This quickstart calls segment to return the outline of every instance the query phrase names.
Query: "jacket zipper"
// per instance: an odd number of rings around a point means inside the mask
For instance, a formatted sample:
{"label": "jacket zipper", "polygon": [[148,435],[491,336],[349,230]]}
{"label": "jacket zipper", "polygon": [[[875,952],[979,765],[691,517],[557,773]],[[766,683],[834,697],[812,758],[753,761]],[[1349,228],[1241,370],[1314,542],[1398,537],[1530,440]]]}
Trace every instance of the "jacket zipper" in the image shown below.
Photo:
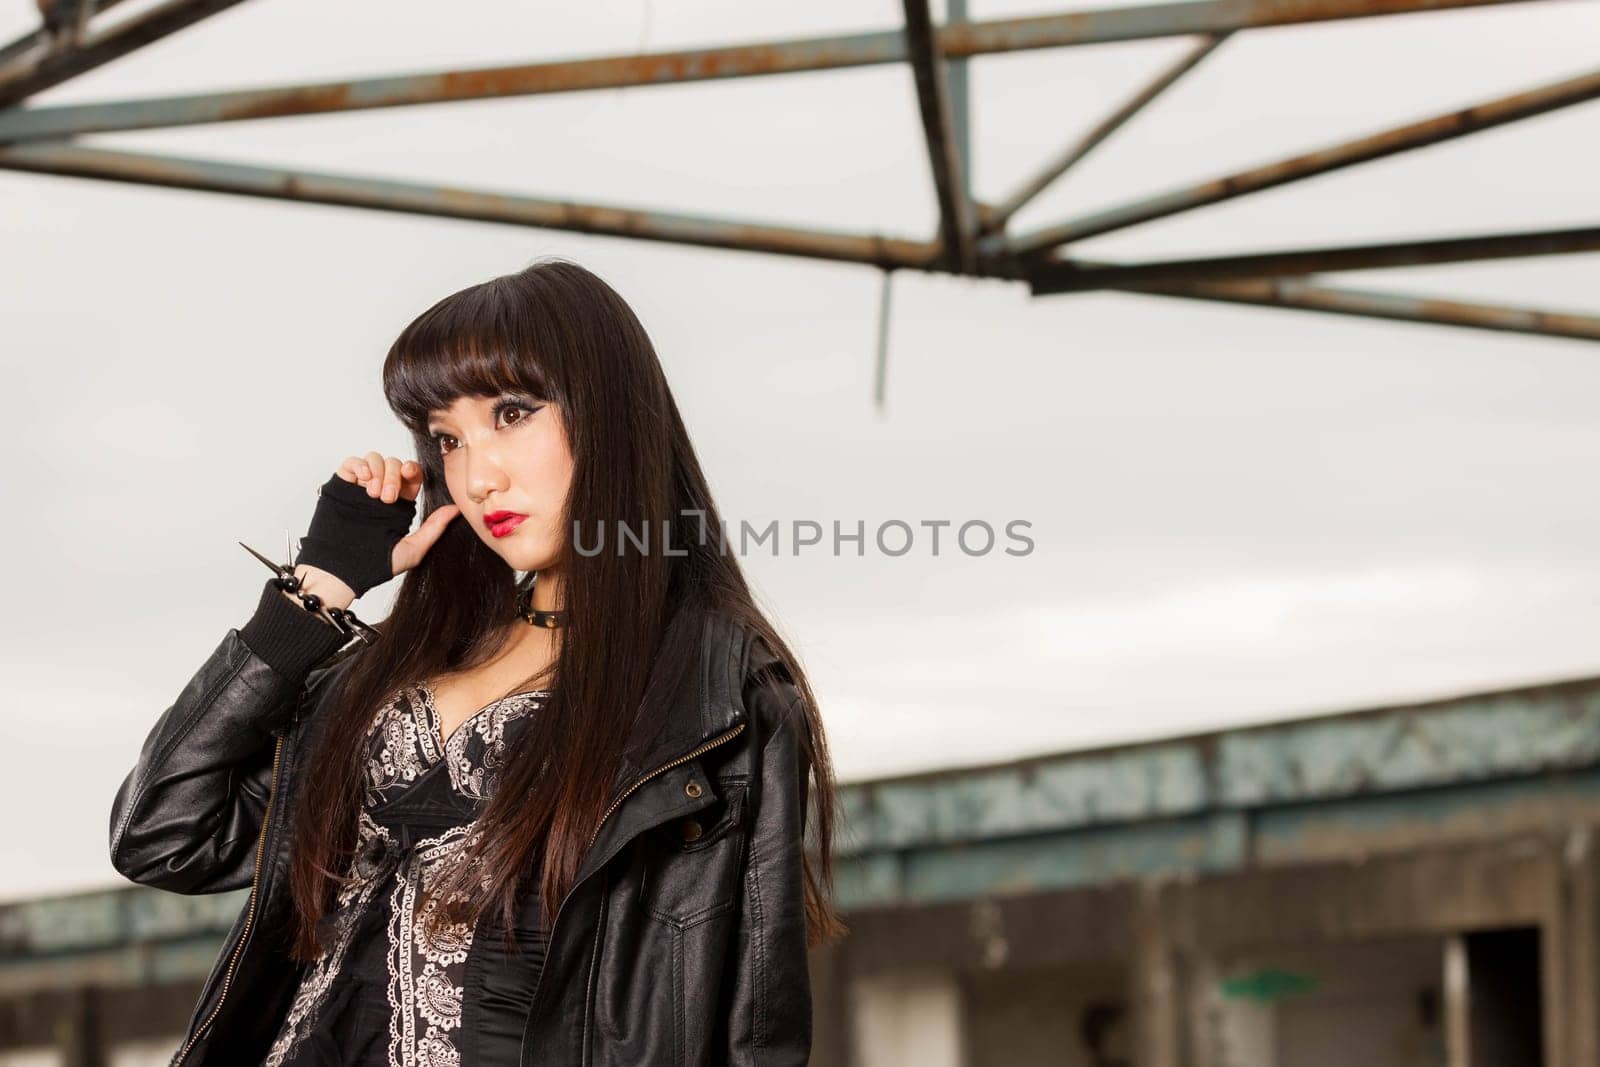
{"label": "jacket zipper", "polygon": [[639,787],[654,777],[683,763],[695,758],[737,736],[745,727],[745,723],[739,723],[729,730],[686,754],[657,768],[635,782],[626,790],[616,798],[604,814],[592,834],[587,847],[592,847],[605,823],[627,797]]}
{"label": "jacket zipper", "polygon": [[279,760],[284,738],[280,733],[275,743],[267,802],[263,812],[263,821],[257,845],[255,867],[253,872],[245,922],[237,945],[229,962],[217,1003],[212,1012],[187,1040],[173,1063],[173,1067],[180,1067],[193,1044],[215,1019],[223,1004],[237,964],[249,936],[257,905],[259,878],[276,784]]}
{"label": "jacket zipper", "polygon": [[[696,758],[738,736],[745,728],[746,723],[739,723],[730,729],[681,756],[656,768],[636,781],[614,800],[597,824],[586,847],[591,848],[608,820],[626,798],[648,781],[664,772]],[[549,934],[548,943],[552,944],[562,913],[578,887],[576,882],[568,891],[559,907]],[[547,966],[541,968],[529,1004],[535,1005],[545,977],[549,970]],[[525,1042],[527,1034],[524,1030],[524,1043],[519,1052],[519,1064],[524,1061],[526,1051]]]}

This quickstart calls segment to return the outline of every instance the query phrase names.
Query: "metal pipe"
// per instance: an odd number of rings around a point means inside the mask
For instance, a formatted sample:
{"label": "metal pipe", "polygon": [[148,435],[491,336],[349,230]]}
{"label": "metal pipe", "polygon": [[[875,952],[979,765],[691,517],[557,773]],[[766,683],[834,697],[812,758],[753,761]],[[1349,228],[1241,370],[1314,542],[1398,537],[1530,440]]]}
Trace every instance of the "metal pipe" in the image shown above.
{"label": "metal pipe", "polygon": [[1013,215],[1119,129],[1220,46],[1230,34],[1223,33],[1208,35],[1127,101],[1023,183],[988,213],[981,228],[985,232],[1001,231]]}
{"label": "metal pipe", "polygon": [[261,167],[190,158],[90,148],[66,143],[49,142],[0,147],[0,169],[79,177],[490,222],[709,247],[756,251],[875,265],[937,271],[940,248],[936,243],[877,236],[792,228],[614,206],[577,203],[442,186],[407,183],[316,172]]}
{"label": "metal pipe", "polygon": [[[36,53],[41,56],[51,47],[51,36],[42,25],[38,29],[25,33],[0,47],[0,85],[4,85],[14,69],[21,71],[21,66],[12,66],[19,63],[20,57]],[[101,14],[118,4],[122,0],[100,0],[91,16]]]}
{"label": "metal pipe", "polygon": [[[584,59],[32,109],[0,113],[0,141],[59,138],[82,133],[164,127],[388,107],[869,66],[906,61],[908,54],[902,31],[887,31],[634,55]],[[1172,2],[948,25],[936,30],[937,51],[947,59],[1028,50],[1185,35],[1363,17],[1530,2],[1536,0],[1179,0]],[[0,106],[71,76],[65,72],[53,81],[24,82],[0,92]]]}
{"label": "metal pipe", "polygon": [[[943,271],[938,244],[893,238],[794,229],[609,206],[578,204],[493,193],[82,147],[69,144],[43,143],[0,147],[0,169],[71,176],[518,225],[869,264],[887,269],[905,267],[933,272]],[[1293,278],[1125,287],[1125,291],[1180,298],[1273,306],[1395,320],[1433,323],[1600,341],[1600,317],[1320,287]],[[996,274],[1016,277],[1008,265]]]}
{"label": "metal pipe", "polygon": [[[971,201],[973,165],[971,150],[970,93],[969,60],[962,56],[944,61],[945,77],[949,98],[954,141],[963,184],[963,195]],[[946,0],[946,19],[948,24],[963,24],[969,21],[967,0]]]}
{"label": "metal pipe", "polygon": [[874,408],[881,415],[886,402],[887,361],[890,317],[890,302],[893,277],[893,270],[883,270],[881,280],[874,381]]}
{"label": "metal pipe", "polygon": [[1211,181],[1160,194],[1013,238],[1005,244],[1010,251],[1024,255],[1154,220],[1372,160],[1435,144],[1600,97],[1600,69],[1578,76],[1495,99]]}
{"label": "metal pipe", "polygon": [[1298,279],[1269,279],[1262,280],[1194,283],[1185,287],[1141,288],[1132,291],[1162,296],[1277,307],[1400,321],[1428,323],[1534,335],[1600,341],[1600,316],[1493,305],[1482,305],[1393,293],[1320,287]]}
{"label": "metal pipe", "polygon": [[917,92],[920,113],[939,210],[941,238],[949,261],[963,273],[976,270],[975,241],[976,228],[972,202],[966,194],[966,183],[957,149],[942,58],[938,51],[928,0],[904,0],[906,41]]}
{"label": "metal pipe", "polygon": [[1600,226],[1517,233],[1482,235],[1432,240],[1301,249],[1277,252],[1127,264],[1085,265],[1072,262],[1057,262],[1029,271],[1028,279],[1034,295],[1109,288],[1123,289],[1226,278],[1270,277],[1332,271],[1413,266],[1444,263],[1573,253],[1600,250]]}
{"label": "metal pipe", "polygon": [[168,0],[97,34],[91,22],[89,35],[80,47],[57,51],[28,50],[15,56],[0,75],[0,107],[9,107],[28,97],[114,60],[156,40],[162,39],[233,6],[243,0]]}

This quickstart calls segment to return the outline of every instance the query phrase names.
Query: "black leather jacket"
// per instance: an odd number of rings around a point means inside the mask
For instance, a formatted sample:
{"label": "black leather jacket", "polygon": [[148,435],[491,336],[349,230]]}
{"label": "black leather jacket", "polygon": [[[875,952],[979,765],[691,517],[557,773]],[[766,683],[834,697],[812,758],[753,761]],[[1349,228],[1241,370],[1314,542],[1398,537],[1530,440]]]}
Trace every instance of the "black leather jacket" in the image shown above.
{"label": "black leather jacket", "polygon": [[[602,824],[550,934],[547,955],[525,1026],[517,1067],[726,1064],[771,1066],[807,1063],[811,1040],[811,1004],[802,887],[802,846],[810,766],[799,742],[805,727],[797,690],[758,636],[721,615],[706,615],[700,667],[678,695],[668,722],[643,724],[632,739],[612,796],[621,800]],[[302,682],[286,679],[254,651],[231,629],[151,731],[112,808],[110,846],[114,867],[131,881],[189,895],[251,888],[199,999],[174,1067],[252,1067],[259,1063],[292,996],[299,972],[282,952],[288,901],[286,811],[320,721],[317,713],[362,645],[348,646],[319,663]]]}

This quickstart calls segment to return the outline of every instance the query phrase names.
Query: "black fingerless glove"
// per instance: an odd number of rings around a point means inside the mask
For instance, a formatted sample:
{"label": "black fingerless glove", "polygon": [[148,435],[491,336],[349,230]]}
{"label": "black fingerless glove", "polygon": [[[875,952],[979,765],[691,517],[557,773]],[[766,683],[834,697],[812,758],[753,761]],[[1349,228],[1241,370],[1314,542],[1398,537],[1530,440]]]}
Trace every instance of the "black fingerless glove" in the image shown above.
{"label": "black fingerless glove", "polygon": [[394,545],[409,533],[416,511],[416,502],[400,497],[392,504],[370,495],[359,483],[346,481],[336,474],[320,488],[316,509],[295,561],[328,571],[349,585],[357,597],[394,577],[392,554]]}

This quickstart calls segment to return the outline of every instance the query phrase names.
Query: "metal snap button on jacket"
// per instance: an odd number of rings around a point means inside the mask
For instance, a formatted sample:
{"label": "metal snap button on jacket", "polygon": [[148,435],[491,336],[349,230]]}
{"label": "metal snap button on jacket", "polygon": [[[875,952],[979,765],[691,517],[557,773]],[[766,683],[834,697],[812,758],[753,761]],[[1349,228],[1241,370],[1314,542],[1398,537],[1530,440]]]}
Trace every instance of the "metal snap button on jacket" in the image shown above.
{"label": "metal snap button on jacket", "polygon": [[684,840],[691,842],[699,839],[702,835],[703,831],[701,825],[697,820],[691,819],[684,821],[681,825],[681,833]]}
{"label": "metal snap button on jacket", "polygon": [[692,798],[697,798],[701,796],[703,791],[702,786],[697,782],[692,780],[685,784],[685,791],[686,795]]}

